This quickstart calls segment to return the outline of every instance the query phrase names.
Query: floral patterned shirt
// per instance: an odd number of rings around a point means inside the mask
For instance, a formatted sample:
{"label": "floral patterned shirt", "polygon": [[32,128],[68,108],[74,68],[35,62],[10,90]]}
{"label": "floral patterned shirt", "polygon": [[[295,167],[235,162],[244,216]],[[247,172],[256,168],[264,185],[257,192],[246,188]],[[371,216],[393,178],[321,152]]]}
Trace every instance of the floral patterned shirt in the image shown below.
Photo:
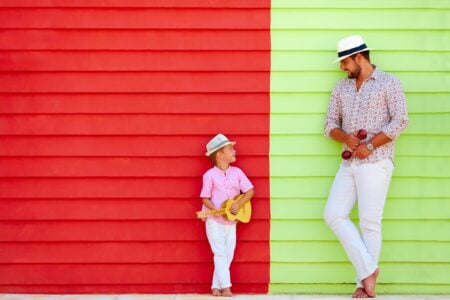
{"label": "floral patterned shirt", "polygon": [[[375,68],[371,75],[361,86],[359,90],[356,89],[356,79],[345,78],[338,82],[331,94],[328,110],[324,125],[324,135],[330,138],[330,131],[335,128],[341,128],[344,132],[349,133],[357,132],[360,129],[366,129],[368,133],[364,142],[366,142],[382,131],[387,136],[393,140],[374,149],[371,155],[364,159],[353,157],[343,164],[350,164],[353,160],[358,164],[368,162],[374,162],[382,159],[389,158],[393,161],[394,157],[394,141],[408,125],[408,116],[405,96],[400,81],[394,76]],[[351,150],[344,143],[343,150]]]}

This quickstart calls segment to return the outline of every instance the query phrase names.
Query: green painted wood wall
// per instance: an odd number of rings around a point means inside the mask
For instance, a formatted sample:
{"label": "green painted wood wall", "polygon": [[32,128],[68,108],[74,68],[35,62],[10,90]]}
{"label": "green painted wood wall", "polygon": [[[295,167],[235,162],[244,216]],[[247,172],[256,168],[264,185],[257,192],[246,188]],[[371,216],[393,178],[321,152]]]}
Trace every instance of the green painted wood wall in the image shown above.
{"label": "green painted wood wall", "polygon": [[341,247],[321,218],[331,184],[340,162],[340,145],[323,137],[323,122],[331,89],[345,74],[339,70],[339,65],[330,63],[335,57],[335,45],[340,38],[352,34],[361,34],[373,50],[371,54],[372,61],[380,68],[399,77],[405,89],[409,109],[410,125],[396,143],[395,170],[386,205],[383,225],[383,243],[378,291],[382,293],[450,293],[450,64],[450,1],[424,0],[339,1],[335,0],[295,1],[272,0],[271,27],[272,49],[271,98],[271,146],[270,150],[271,186],[271,293],[347,293],[354,289],[354,272]]}

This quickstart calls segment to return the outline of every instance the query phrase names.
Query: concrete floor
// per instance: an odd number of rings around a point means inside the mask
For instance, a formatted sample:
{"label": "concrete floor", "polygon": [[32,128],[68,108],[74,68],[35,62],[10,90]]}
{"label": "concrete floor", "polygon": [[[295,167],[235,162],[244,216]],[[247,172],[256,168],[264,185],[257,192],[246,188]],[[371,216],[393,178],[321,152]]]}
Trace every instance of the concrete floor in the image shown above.
{"label": "concrete floor", "polygon": [[[206,295],[187,294],[179,295],[142,294],[136,295],[131,294],[115,295],[41,295],[19,294],[0,294],[0,300],[198,300],[210,300],[229,299],[231,298],[219,297],[214,297]],[[240,295],[236,295],[231,299],[242,300],[302,300],[315,299],[326,300],[351,299],[351,296],[318,295],[248,295],[242,294]],[[375,298],[382,300],[450,300],[450,295],[382,295]]]}

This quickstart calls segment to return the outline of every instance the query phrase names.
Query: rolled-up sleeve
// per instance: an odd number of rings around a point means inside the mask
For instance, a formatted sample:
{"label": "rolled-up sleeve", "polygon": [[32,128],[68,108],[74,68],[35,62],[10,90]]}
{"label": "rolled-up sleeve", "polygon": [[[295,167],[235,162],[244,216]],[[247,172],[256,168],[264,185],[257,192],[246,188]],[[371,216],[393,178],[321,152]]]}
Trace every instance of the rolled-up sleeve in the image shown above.
{"label": "rolled-up sleeve", "polygon": [[382,132],[391,139],[395,140],[408,125],[408,117],[406,100],[404,92],[400,81],[395,78],[391,83],[387,92],[387,104],[389,113],[391,118],[390,122],[383,127]]}
{"label": "rolled-up sleeve", "polygon": [[203,184],[202,189],[200,195],[201,198],[211,198],[212,194],[213,182],[212,177],[209,173],[205,173],[203,176]]}
{"label": "rolled-up sleeve", "polygon": [[342,114],[341,101],[339,96],[338,87],[335,87],[332,92],[330,98],[328,109],[325,119],[324,126],[324,136],[330,138],[330,133],[332,129],[337,128],[341,128]]}

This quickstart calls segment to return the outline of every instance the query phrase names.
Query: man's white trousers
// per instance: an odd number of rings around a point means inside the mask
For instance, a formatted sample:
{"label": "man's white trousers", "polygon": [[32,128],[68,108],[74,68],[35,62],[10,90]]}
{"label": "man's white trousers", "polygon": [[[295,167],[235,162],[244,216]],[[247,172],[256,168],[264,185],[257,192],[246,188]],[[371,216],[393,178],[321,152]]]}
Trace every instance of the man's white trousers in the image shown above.
{"label": "man's white trousers", "polygon": [[[371,275],[377,269],[380,254],[382,239],[381,231],[383,211],[387,193],[393,170],[393,162],[389,159],[385,159],[374,163],[365,163],[357,165],[353,162],[347,166],[342,164],[336,176],[330,192],[327,204],[324,213],[324,219],[339,240],[353,265],[356,270],[357,280],[357,287],[362,287],[361,281]],[[360,233],[349,217],[352,209],[356,203],[358,204]]]}

